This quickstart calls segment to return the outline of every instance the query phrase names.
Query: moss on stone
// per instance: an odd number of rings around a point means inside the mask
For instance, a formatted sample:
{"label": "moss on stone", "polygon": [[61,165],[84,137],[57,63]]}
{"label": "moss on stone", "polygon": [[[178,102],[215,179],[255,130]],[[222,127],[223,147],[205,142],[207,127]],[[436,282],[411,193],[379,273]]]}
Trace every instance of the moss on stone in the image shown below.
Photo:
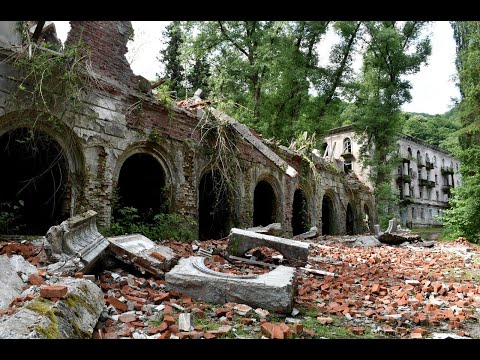
{"label": "moss on stone", "polygon": [[58,339],[59,337],[58,321],[57,316],[59,313],[56,309],[51,307],[52,301],[42,298],[38,298],[26,305],[26,308],[31,310],[46,317],[50,320],[49,326],[43,327],[37,323],[34,328],[37,333],[48,339]]}
{"label": "moss on stone", "polygon": [[66,305],[77,315],[78,315],[77,309],[80,307],[87,309],[90,313],[95,314],[96,314],[96,309],[95,307],[84,300],[79,296],[75,294],[71,293],[69,293],[64,299]]}

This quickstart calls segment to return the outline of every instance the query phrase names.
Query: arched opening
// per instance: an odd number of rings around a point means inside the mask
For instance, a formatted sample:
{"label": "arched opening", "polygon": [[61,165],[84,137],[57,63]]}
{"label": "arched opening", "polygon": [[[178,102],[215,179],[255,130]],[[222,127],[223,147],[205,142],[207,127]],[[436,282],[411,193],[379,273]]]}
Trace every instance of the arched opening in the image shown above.
{"label": "arched opening", "polygon": [[347,137],[343,141],[343,149],[342,153],[348,153],[346,154],[352,153],[352,150],[351,139]]}
{"label": "arched opening", "polygon": [[209,171],[202,176],[199,187],[199,211],[198,215],[199,223],[199,239],[203,240],[214,239],[220,239],[228,236],[231,227],[230,214],[230,206],[227,188],[222,183],[221,175],[216,171]]}
{"label": "arched opening", "polygon": [[308,210],[306,197],[301,189],[297,189],[294,194],[293,204],[292,208],[292,227],[293,235],[301,234],[309,230],[308,221]]}
{"label": "arched opening", "polygon": [[365,203],[364,205],[364,221],[367,231],[371,231],[372,227],[373,228],[371,215],[370,212],[369,208]]}
{"label": "arched opening", "polygon": [[323,198],[322,203],[322,235],[332,235],[333,233],[333,220],[334,216],[333,211],[334,211],[332,199],[328,196],[326,194]]}
{"label": "arched opening", "polygon": [[409,146],[407,150],[409,158],[412,158],[413,157],[412,150]]}
{"label": "arched opening", "polygon": [[253,221],[253,226],[265,226],[275,222],[276,220],[276,209],[277,203],[275,194],[273,189],[271,185],[266,181],[262,179],[257,185],[254,191],[254,198]]}
{"label": "arched opening", "polygon": [[142,221],[147,223],[152,221],[154,216],[159,213],[164,213],[168,212],[168,208],[165,193],[165,173],[160,163],[152,155],[144,153],[136,153],[127,158],[122,165],[119,175],[117,186],[117,202],[113,211],[114,218],[122,217],[122,209],[129,207],[135,208]]}
{"label": "arched opening", "polygon": [[55,139],[43,131],[25,128],[18,128],[7,132],[0,137],[0,162],[2,170],[2,176],[0,176],[0,216],[1,220],[0,227],[1,232],[31,235],[44,234],[51,226],[55,225],[68,218],[70,214],[71,194],[71,184],[69,173],[68,163],[65,152]]}
{"label": "arched opening", "polygon": [[350,204],[347,205],[346,216],[346,233],[349,235],[353,235],[354,233],[354,221],[355,221],[354,217],[354,213],[352,208]]}

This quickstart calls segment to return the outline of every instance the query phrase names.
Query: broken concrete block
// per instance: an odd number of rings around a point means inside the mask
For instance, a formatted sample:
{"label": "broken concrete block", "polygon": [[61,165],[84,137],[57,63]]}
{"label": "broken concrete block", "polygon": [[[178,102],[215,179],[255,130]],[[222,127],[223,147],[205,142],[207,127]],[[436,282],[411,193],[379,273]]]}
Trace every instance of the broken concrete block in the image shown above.
{"label": "broken concrete block", "polygon": [[11,262],[7,255],[0,255],[0,309],[7,309],[12,300],[16,298],[21,293],[23,289],[24,283],[13,267]]}
{"label": "broken concrete block", "polygon": [[55,302],[39,297],[27,302],[15,313],[9,316],[5,316],[0,319],[0,339],[18,339],[47,338],[51,339],[72,338],[90,338],[104,306],[103,293],[99,287],[92,282],[84,279],[64,278],[60,281],[52,285],[69,287],[65,297]]}
{"label": "broken concrete block", "polygon": [[179,314],[178,322],[178,326],[180,331],[193,331],[194,329],[194,325],[193,315],[190,313],[183,313]]}
{"label": "broken concrete block", "polygon": [[179,263],[169,272],[164,275],[168,289],[178,291],[198,300],[219,304],[224,304],[228,302],[234,302],[267,309],[275,312],[284,313],[290,312],[292,308],[295,289],[295,269],[291,267],[279,266],[270,272],[262,275],[236,275],[218,272],[212,270],[205,266],[203,257],[194,256],[180,259]]}
{"label": "broken concrete block", "polygon": [[302,242],[268,235],[260,234],[250,231],[234,228],[232,228],[229,237],[229,243],[227,249],[228,252],[233,255],[242,255],[248,250],[256,247],[265,246],[276,250],[282,254],[287,259],[296,263],[296,265],[302,265],[306,264],[309,252],[310,245]]}
{"label": "broken concrete block", "polygon": [[48,230],[46,236],[47,242],[45,249],[51,261],[59,261],[55,266],[47,268],[52,272],[72,271],[72,264],[63,264],[68,258],[75,256],[81,261],[73,262],[74,270],[86,273],[91,270],[104,251],[107,247],[108,243],[103,236],[98,231],[96,225],[96,218],[97,212],[90,210],[72,217],[64,221],[59,225],[53,226]]}
{"label": "broken concrete block", "polygon": [[315,225],[314,227],[311,227],[310,230],[304,233],[297,235],[292,238],[295,240],[305,240],[317,237],[319,234],[318,229]]}
{"label": "broken concrete block", "polygon": [[381,242],[374,236],[370,235],[365,235],[363,236],[359,236],[355,241],[353,244],[354,246],[369,247],[376,247],[381,246]]}
{"label": "broken concrete block", "polygon": [[9,259],[10,262],[14,271],[18,273],[19,272],[24,274],[28,276],[34,274],[36,274],[38,270],[35,266],[29,263],[23,256],[19,255],[11,255]]}
{"label": "broken concrete block", "polygon": [[121,261],[132,265],[138,269],[143,273],[147,272],[156,277],[163,277],[164,272],[168,271],[176,264],[178,257],[170,248],[157,244],[141,234],[133,234],[129,235],[112,237],[106,238],[110,244],[109,249],[115,257]]}
{"label": "broken concrete block", "polygon": [[250,231],[263,234],[272,235],[277,235],[281,233],[282,232],[282,228],[281,223],[273,223],[266,226],[259,226],[246,229],[248,231]]}

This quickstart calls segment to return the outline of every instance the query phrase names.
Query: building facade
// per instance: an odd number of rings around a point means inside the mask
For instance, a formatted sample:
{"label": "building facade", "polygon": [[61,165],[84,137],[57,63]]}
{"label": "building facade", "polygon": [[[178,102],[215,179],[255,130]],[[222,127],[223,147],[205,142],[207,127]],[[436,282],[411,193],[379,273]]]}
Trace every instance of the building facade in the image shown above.
{"label": "building facade", "polygon": [[[446,151],[423,141],[401,133],[398,145],[399,164],[395,171],[392,187],[400,199],[399,218],[402,226],[412,227],[421,226],[442,226],[441,217],[445,209],[449,208],[449,201],[452,189],[461,185],[461,176],[459,172],[459,161]],[[323,148],[323,157],[329,161],[335,160],[343,163],[344,172],[352,172],[372,190],[372,185],[368,177],[368,169],[362,167],[360,160],[360,143],[351,126],[346,126],[331,130],[325,141]]]}

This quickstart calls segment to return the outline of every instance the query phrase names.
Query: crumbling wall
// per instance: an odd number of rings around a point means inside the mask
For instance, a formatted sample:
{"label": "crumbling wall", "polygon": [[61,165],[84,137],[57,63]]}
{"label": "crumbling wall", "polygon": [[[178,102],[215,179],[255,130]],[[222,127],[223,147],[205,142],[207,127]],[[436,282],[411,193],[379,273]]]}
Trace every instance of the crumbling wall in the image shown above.
{"label": "crumbling wall", "polygon": [[[83,110],[76,113],[67,112],[62,121],[65,128],[75,135],[75,152],[70,156],[69,169],[75,175],[71,200],[71,215],[90,209],[96,210],[99,224],[108,226],[111,219],[115,188],[122,165],[134,153],[146,153],[152,155],[160,164],[164,170],[172,211],[198,217],[199,185],[202,177],[209,168],[209,156],[200,145],[199,116],[175,105],[168,107],[162,105],[147,91],[138,84],[141,77],[134,75],[125,57],[131,26],[129,21],[71,21],[71,28],[66,44],[81,44],[89,56],[92,71],[97,83],[85,96]],[[237,133],[236,142],[241,170],[236,179],[238,194],[232,200],[232,224],[238,227],[252,227],[254,191],[257,184],[264,179],[273,187],[277,202],[276,218],[286,233],[291,233],[292,208],[295,190],[301,188],[307,198],[310,226],[322,227],[322,200],[325,193],[331,194],[336,211],[335,215],[336,233],[345,233],[345,210],[349,200],[359,216],[366,202],[373,211],[372,195],[364,187],[349,191],[344,174],[318,169],[315,174],[310,165],[297,154],[285,150],[273,145],[267,145],[285,160],[299,175],[293,176],[275,164],[253,145]],[[15,85],[7,78],[12,71],[11,65],[0,63],[0,134],[15,124],[15,113],[6,114],[2,105],[9,92]],[[50,132],[47,121],[42,120],[34,126],[42,126]],[[55,134],[61,142],[61,135]]]}

